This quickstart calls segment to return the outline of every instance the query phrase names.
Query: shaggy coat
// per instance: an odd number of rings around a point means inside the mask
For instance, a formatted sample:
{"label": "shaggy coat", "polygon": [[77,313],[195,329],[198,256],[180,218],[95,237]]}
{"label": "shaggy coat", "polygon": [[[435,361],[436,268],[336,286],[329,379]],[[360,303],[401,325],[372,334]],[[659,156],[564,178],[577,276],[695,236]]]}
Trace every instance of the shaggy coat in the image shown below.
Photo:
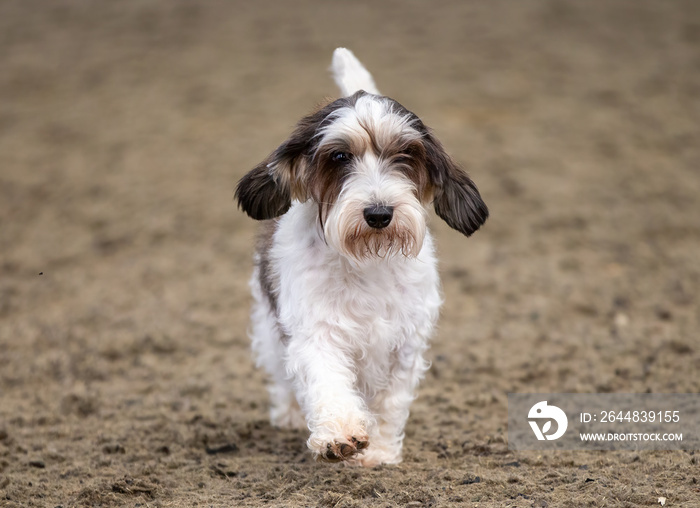
{"label": "shaggy coat", "polygon": [[239,181],[236,196],[242,209],[254,219],[264,221],[255,255],[255,266],[251,284],[253,299],[251,337],[258,364],[270,374],[271,420],[275,426],[305,427],[311,432],[307,444],[316,458],[368,466],[400,462],[404,427],[416,387],[428,366],[423,357],[437,320],[442,299],[433,242],[425,220],[428,205],[451,227],[468,236],[484,224],[489,212],[472,180],[452,160],[432,133],[417,116],[392,99],[379,94],[369,73],[348,49],[338,48],[334,54],[332,69],[343,96],[302,119],[289,138]]}

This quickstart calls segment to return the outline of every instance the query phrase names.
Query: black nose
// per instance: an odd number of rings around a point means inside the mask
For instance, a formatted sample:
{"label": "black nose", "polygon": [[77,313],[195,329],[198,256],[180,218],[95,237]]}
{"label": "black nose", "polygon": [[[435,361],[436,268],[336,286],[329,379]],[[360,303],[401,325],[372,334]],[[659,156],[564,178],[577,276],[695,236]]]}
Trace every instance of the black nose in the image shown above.
{"label": "black nose", "polygon": [[391,222],[393,215],[393,206],[374,205],[364,209],[364,217],[367,223],[371,228],[382,229],[388,226]]}

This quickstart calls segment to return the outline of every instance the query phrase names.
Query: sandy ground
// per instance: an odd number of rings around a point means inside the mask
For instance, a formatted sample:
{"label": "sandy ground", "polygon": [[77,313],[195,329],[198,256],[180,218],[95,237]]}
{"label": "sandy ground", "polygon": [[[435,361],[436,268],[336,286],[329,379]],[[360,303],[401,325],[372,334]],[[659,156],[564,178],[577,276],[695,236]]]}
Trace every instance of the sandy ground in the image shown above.
{"label": "sandy ground", "polygon": [[[267,2],[38,2],[9,0],[0,3],[0,505],[9,507],[128,506],[660,506],[700,506],[698,455],[691,452],[510,452],[506,446],[507,392],[700,392],[700,126],[700,8],[695,1],[477,2]],[[433,363],[409,418],[403,465],[362,470],[313,463],[305,449],[305,434],[269,427],[263,375],[253,368],[246,333],[254,224],[231,202],[235,182],[283,139],[298,118],[336,90],[326,71],[335,46],[350,46],[374,73],[380,88],[419,114],[474,177],[493,213],[484,229],[468,240],[434,218],[446,303],[430,355]]]}

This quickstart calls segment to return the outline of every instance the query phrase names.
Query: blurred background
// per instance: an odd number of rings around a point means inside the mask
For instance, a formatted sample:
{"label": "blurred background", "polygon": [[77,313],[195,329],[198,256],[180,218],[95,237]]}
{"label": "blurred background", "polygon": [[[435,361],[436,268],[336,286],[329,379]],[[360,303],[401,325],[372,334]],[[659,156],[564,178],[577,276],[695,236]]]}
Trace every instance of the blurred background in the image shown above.
{"label": "blurred background", "polygon": [[[655,504],[660,495],[685,505],[698,497],[696,459],[686,452],[607,453],[563,452],[541,455],[506,450],[507,392],[699,392],[700,255],[700,9],[694,1],[554,1],[202,2],[153,0],[113,2],[8,0],[0,3],[0,501],[8,506],[243,505],[407,506],[510,503],[514,506]],[[405,462],[399,467],[360,472],[310,462],[302,433],[269,427],[263,375],[253,367],[246,334],[250,298],[247,289],[256,224],[237,210],[232,198],[236,181],[285,139],[298,119],[337,92],[328,71],[333,48],[349,46],[373,74],[380,90],[421,116],[475,180],[492,212],[484,228],[467,240],[433,216],[446,302],[430,357],[434,365],[422,386],[407,428]]]}

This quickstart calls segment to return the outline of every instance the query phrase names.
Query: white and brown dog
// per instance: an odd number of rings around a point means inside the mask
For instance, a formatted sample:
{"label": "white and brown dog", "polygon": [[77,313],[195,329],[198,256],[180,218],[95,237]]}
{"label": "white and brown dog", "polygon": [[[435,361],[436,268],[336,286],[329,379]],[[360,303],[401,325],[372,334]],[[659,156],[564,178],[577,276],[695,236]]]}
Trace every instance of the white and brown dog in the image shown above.
{"label": "white and brown dog", "polygon": [[332,71],[343,96],[302,119],[290,136],[270,156],[241,179],[235,192],[240,206],[251,218],[264,221],[251,282],[254,299],[251,333],[256,360],[271,375],[271,421],[275,427],[309,427],[308,446],[316,458],[370,466],[400,462],[404,427],[418,382],[429,366],[423,357],[438,317],[441,297],[433,240],[425,224],[429,204],[448,225],[468,236],[482,226],[489,212],[472,180],[451,160],[433,134],[414,113],[378,92],[369,73],[348,49],[340,48],[334,52]]}

